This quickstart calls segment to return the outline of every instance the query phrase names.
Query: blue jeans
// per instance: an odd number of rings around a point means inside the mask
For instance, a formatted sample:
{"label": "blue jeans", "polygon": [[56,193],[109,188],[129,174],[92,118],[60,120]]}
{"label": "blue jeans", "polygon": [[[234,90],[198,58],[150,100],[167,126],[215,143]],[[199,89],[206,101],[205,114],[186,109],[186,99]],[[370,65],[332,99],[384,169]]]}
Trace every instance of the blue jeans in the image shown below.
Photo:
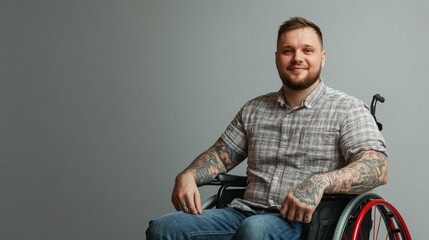
{"label": "blue jeans", "polygon": [[193,215],[181,212],[176,212],[165,215],[156,220],[150,222],[149,227],[146,232],[146,236],[148,240],[155,239],[195,239],[244,239],[248,240],[255,239],[285,239],[289,240],[300,239],[301,233],[301,224],[297,222],[290,222],[281,218],[278,213],[266,212],[263,210],[254,212],[245,212],[231,208],[223,208],[221,209],[214,209],[204,210],[201,215]]}

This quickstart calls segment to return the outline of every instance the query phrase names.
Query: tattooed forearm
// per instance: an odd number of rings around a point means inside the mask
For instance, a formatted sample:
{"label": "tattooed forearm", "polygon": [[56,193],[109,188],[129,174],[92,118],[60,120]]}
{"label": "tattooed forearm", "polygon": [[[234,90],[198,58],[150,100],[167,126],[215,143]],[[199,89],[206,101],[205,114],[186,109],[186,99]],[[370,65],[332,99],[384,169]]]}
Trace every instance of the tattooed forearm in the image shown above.
{"label": "tattooed forearm", "polygon": [[341,169],[325,174],[327,181],[329,184],[325,189],[325,193],[344,193],[359,194],[370,190],[387,182],[387,156],[382,153],[374,151],[364,151],[352,157],[351,162],[349,165]]}
{"label": "tattooed forearm", "polygon": [[245,158],[237,153],[229,147],[220,139],[210,148],[204,152],[195,159],[181,174],[189,172],[193,174],[196,182],[199,185],[212,181],[219,173],[226,172],[230,170],[241,162]]}
{"label": "tattooed forearm", "polygon": [[215,178],[217,174],[223,171],[223,167],[220,163],[218,157],[215,152],[210,149],[197,157],[181,174],[188,173],[188,172],[192,173],[198,186],[199,185],[209,182]]}

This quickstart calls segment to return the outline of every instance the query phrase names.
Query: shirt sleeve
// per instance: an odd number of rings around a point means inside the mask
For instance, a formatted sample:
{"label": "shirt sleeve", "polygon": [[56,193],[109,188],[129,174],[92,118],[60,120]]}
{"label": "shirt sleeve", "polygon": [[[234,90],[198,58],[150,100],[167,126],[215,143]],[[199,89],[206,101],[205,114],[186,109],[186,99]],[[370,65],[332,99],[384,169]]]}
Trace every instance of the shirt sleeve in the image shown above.
{"label": "shirt sleeve", "polygon": [[368,107],[364,102],[355,100],[350,103],[348,111],[345,112],[343,120],[341,123],[340,138],[340,146],[341,152],[345,159],[347,164],[349,164],[350,157],[362,151],[373,150],[381,152],[386,154],[386,147],[385,140],[378,128],[374,118],[371,114]]}
{"label": "shirt sleeve", "polygon": [[247,135],[243,121],[243,115],[244,107],[239,111],[221,136],[222,140],[230,147],[235,151],[241,155],[245,157],[247,157],[248,144]]}

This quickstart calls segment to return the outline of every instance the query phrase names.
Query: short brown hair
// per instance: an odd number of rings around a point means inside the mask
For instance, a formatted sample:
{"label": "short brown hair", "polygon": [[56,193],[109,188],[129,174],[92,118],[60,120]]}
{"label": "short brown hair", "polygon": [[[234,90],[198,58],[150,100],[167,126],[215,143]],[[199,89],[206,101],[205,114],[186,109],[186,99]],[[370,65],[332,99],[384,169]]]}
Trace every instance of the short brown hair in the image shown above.
{"label": "short brown hair", "polygon": [[313,29],[316,33],[318,36],[321,43],[322,49],[323,47],[323,40],[322,33],[320,29],[317,25],[310,21],[302,17],[293,17],[286,21],[279,27],[277,39],[277,45],[278,43],[280,38],[284,33],[295,29],[308,27]]}

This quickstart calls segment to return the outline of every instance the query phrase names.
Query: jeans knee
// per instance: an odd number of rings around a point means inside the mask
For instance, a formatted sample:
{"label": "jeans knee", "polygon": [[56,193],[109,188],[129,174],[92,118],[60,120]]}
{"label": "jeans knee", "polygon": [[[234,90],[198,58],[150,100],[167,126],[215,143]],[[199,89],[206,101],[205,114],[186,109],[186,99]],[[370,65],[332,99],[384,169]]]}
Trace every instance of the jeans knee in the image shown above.
{"label": "jeans knee", "polygon": [[258,215],[247,218],[243,221],[234,236],[234,239],[244,239],[248,240],[255,239],[300,239],[301,233],[301,225],[298,223],[291,223],[277,216],[273,215]]}
{"label": "jeans knee", "polygon": [[180,227],[177,226],[177,221],[176,221],[168,216],[164,216],[156,220],[150,221],[149,226],[146,231],[146,238],[147,240],[156,239],[161,239],[159,240],[166,239],[164,240],[171,239],[175,239],[179,234],[180,236]]}
{"label": "jeans knee", "polygon": [[259,220],[259,219],[252,217],[246,219],[242,222],[237,230],[236,234],[234,235],[234,239],[257,239],[261,235],[265,235],[264,231],[265,227],[264,226],[264,222]]}
{"label": "jeans knee", "polygon": [[151,239],[163,239],[163,234],[165,233],[165,229],[162,225],[162,222],[157,221],[159,220],[154,220],[149,223],[149,226],[146,231],[146,239],[150,240]]}

